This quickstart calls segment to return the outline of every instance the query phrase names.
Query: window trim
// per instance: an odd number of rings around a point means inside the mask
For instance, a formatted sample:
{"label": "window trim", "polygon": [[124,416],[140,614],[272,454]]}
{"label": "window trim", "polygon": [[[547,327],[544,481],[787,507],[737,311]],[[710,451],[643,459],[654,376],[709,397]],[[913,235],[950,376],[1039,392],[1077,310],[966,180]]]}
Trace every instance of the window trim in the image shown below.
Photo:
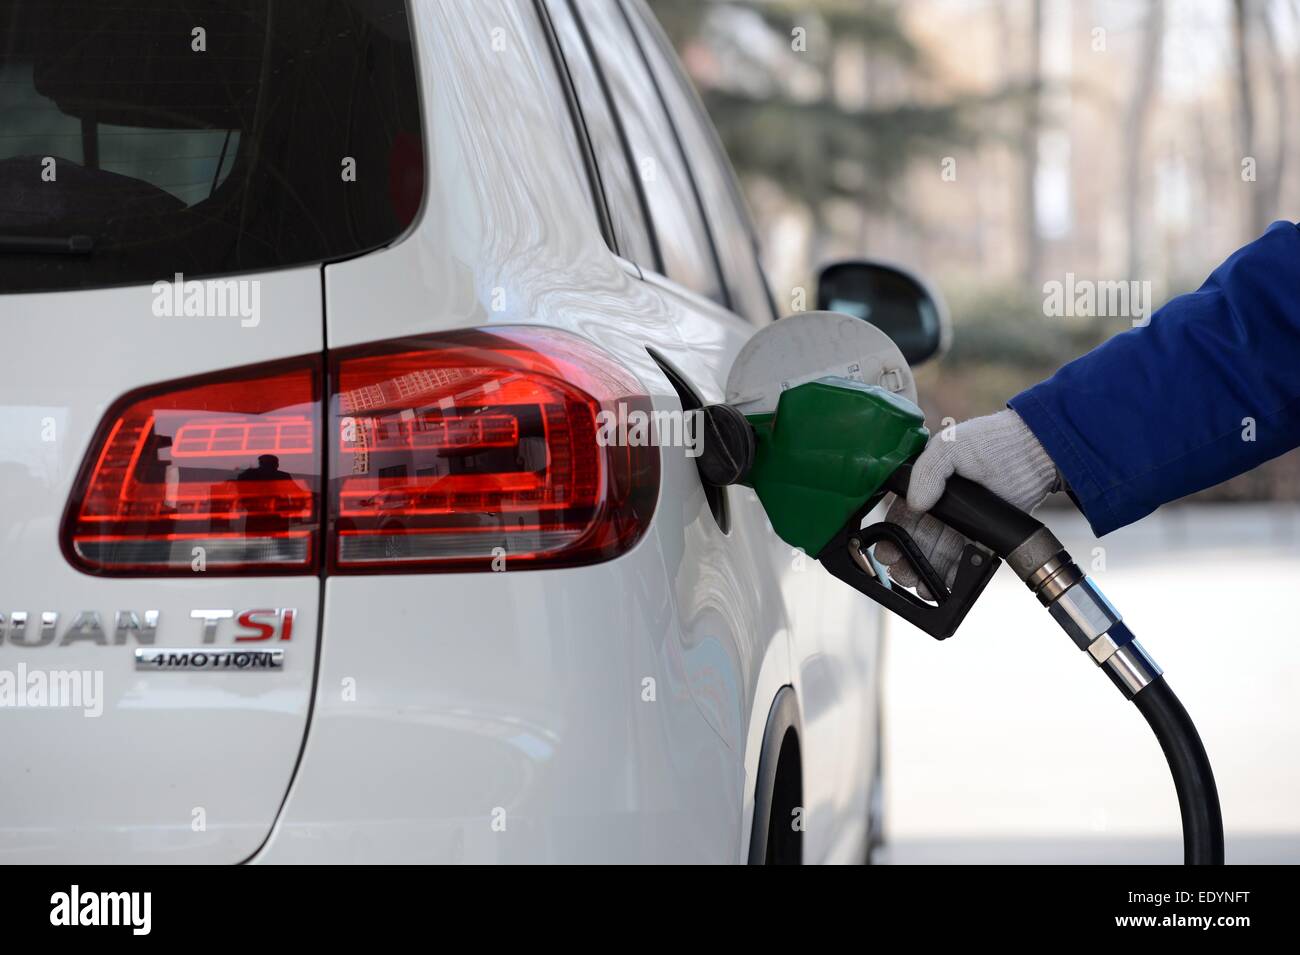
{"label": "window trim", "polygon": [[[617,108],[607,79],[584,20],[573,0],[563,0],[567,5],[578,30],[606,104],[612,118],[621,147],[624,161],[628,166],[636,191],[654,260],[652,271],[662,273],[664,268],[662,251],[643,182],[639,176],[621,114]],[[635,263],[639,269],[651,268],[649,263]]]}
{"label": "window trim", "polygon": [[[762,261],[761,244],[736,174],[716,129],[694,85],[688,78],[686,94],[697,121],[705,130],[714,163],[718,164],[727,182],[731,201],[745,230],[756,268],[762,281],[764,295],[769,311],[768,322],[776,321],[780,317],[773,294],[769,277]],[[637,0],[618,0],[626,18],[639,15],[648,33],[658,45],[660,55],[672,62],[677,56],[667,35],[651,11]],[[693,183],[695,176],[680,134],[644,48],[641,52],[673,129]],[[718,268],[729,302],[732,297],[727,275],[722,267],[708,212],[696,187],[696,198],[708,230]],[[633,36],[641,49],[640,37],[633,28]]]}
{"label": "window trim", "polygon": [[[732,313],[737,314],[726,274],[722,266],[712,226],[702,200],[696,176],[677,124],[649,57],[643,45],[626,3],[621,0],[615,0],[616,5],[637,50],[673,137],[673,143],[681,160],[691,187],[691,196],[703,226],[713,265],[724,300],[723,307]],[[660,273],[664,275],[661,263]]]}
{"label": "window trim", "polygon": [[608,247],[617,255],[624,254],[618,244],[609,210],[607,197],[587,125],[567,61],[554,26],[546,0],[534,0],[533,5],[544,35],[552,62],[563,90],[572,129],[577,138],[602,236]]}

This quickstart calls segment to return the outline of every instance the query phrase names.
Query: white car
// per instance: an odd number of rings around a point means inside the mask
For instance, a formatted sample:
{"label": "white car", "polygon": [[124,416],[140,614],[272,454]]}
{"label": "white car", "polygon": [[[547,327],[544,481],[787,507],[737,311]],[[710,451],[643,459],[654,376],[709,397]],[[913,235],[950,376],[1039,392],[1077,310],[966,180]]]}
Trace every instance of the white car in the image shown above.
{"label": "white car", "polygon": [[8,862],[862,862],[878,829],[880,617],[873,606],[775,537],[752,491],[703,487],[690,441],[600,440],[598,416],[680,412],[721,400],[730,362],[755,330],[777,318],[742,200],[710,123],[642,0],[325,0],[309,3],[120,1],[110,5],[0,0],[0,304],[6,359],[0,382],[0,758],[0,860]]}

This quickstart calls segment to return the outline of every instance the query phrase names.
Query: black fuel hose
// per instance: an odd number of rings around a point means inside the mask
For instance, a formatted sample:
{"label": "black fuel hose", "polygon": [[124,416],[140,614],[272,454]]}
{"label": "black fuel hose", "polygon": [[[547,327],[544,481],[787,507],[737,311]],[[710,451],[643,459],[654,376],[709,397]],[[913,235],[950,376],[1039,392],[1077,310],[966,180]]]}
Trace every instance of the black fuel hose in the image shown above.
{"label": "black fuel hose", "polygon": [[[1082,649],[1097,651],[1094,658],[1120,690],[1133,702],[1151,727],[1167,759],[1176,790],[1182,822],[1185,865],[1223,865],[1224,841],[1220,804],[1211,764],[1194,723],[1157,668],[1094,584],[1079,571],[1059,541],[1040,522],[972,481],[951,475],[943,495],[930,513],[951,528],[987,547],[1010,564]],[[888,480],[887,488],[905,497],[912,467],[903,464]]]}
{"label": "black fuel hose", "polygon": [[1224,861],[1224,835],[1219,799],[1211,765],[1198,733],[1189,715],[1161,675],[1136,694],[1133,701],[1154,732],[1167,759],[1174,782],[1181,814],[1185,865],[1222,865]]}

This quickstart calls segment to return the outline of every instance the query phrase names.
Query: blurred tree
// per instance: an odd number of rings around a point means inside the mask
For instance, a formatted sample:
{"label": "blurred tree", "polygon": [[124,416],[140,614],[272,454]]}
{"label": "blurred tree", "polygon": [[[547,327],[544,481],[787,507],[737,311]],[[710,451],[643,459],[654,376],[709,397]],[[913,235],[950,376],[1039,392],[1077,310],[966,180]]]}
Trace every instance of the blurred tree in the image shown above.
{"label": "blurred tree", "polygon": [[[1282,175],[1286,160],[1286,130],[1289,126],[1288,83],[1284,59],[1272,26],[1269,22],[1269,4],[1264,0],[1233,0],[1233,40],[1238,146],[1242,157],[1252,157],[1256,160],[1254,185],[1247,194],[1243,242],[1262,233],[1279,207]],[[1272,97],[1276,117],[1271,156],[1263,156],[1263,139],[1260,135],[1259,109],[1261,93]],[[1252,74],[1252,65],[1259,59],[1268,71],[1268,83],[1256,83]],[[1258,58],[1252,48],[1256,39],[1262,39],[1265,55]]]}
{"label": "blurred tree", "polygon": [[[895,204],[891,186],[917,156],[928,152],[940,157],[978,137],[969,120],[970,101],[923,102],[913,95],[888,104],[847,105],[837,92],[836,57],[850,47],[862,50],[869,64],[882,61],[916,80],[927,72],[921,52],[902,29],[897,5],[881,0],[712,0],[650,0],[651,7],[689,66],[718,46],[752,68],[719,70],[706,78],[698,68],[691,72],[739,174],[769,178],[806,203],[820,228],[825,202],[844,198],[905,216],[907,210]],[[795,76],[818,79],[813,95],[790,80]],[[756,40],[753,27],[760,24],[766,35]],[[701,42],[712,31],[712,43]]]}
{"label": "blurred tree", "polygon": [[[1251,157],[1258,161],[1254,116],[1254,100],[1250,62],[1250,14],[1246,0],[1233,0],[1233,39],[1238,145],[1242,158]],[[1255,235],[1262,231],[1258,223],[1257,203],[1253,200],[1262,191],[1257,188],[1252,191],[1247,207],[1245,236]],[[1256,176],[1261,175],[1257,165]]]}
{"label": "blurred tree", "polygon": [[[1287,164],[1287,131],[1290,127],[1290,83],[1287,73],[1286,59],[1270,24],[1267,6],[1261,5],[1257,10],[1259,33],[1264,37],[1275,116],[1273,127],[1274,137],[1273,153],[1268,164],[1267,177],[1255,198],[1256,204],[1255,218],[1262,232],[1281,205],[1281,190],[1283,174]],[[1292,14],[1297,9],[1293,5]]]}
{"label": "blurred tree", "polygon": [[[1023,166],[1021,188],[1021,231],[1022,252],[1021,275],[1023,284],[1028,288],[1037,286],[1041,269],[1042,249],[1038,229],[1037,186],[1039,170],[1039,139],[1042,132],[1042,50],[1044,26],[1043,0],[1031,0],[1028,32],[1029,64],[1020,147]],[[1012,36],[1006,35],[1004,42],[1012,46]]]}
{"label": "blurred tree", "polygon": [[1134,83],[1126,109],[1124,127],[1124,209],[1126,220],[1127,274],[1134,279],[1142,274],[1142,251],[1144,210],[1141,203],[1143,178],[1142,163],[1153,101],[1156,93],[1160,67],[1160,56],[1164,33],[1164,0],[1147,0],[1147,10],[1142,33],[1142,50]]}

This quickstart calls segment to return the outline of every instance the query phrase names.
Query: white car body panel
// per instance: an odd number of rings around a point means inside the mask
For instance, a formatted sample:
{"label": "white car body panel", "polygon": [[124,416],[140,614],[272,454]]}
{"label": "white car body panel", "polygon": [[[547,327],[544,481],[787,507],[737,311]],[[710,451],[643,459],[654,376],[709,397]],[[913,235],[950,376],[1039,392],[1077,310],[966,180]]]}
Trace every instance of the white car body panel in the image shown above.
{"label": "white car body panel", "polygon": [[[331,348],[471,326],[531,323],[565,329],[594,340],[638,376],[658,408],[679,408],[679,397],[646,348],[674,366],[706,402],[722,400],[727,368],[755,326],[615,256],[605,244],[561,139],[570,116],[537,92],[553,63],[522,26],[533,5],[505,0],[413,0],[414,28],[422,87],[427,169],[423,213],[408,235],[387,249],[323,267],[262,274],[262,324],[151,317],[148,287],[0,297],[25,347],[0,383],[4,466],[23,478],[0,513],[0,611],[161,609],[159,646],[198,643],[194,607],[295,607],[300,615],[283,674],[133,674],[127,647],[0,648],[4,664],[103,668],[110,699],[101,720],[84,720],[78,711],[3,712],[9,782],[0,792],[0,858],[9,861],[507,862],[658,861],[744,862],[748,856],[763,731],[778,689],[794,686],[802,722],[804,858],[810,862],[863,860],[874,745],[879,636],[876,610],[773,535],[754,493],[729,487],[730,532],[721,531],[709,510],[693,461],[677,448],[663,448],[661,491],[651,528],[630,553],[593,567],[496,573],[341,576],[318,578],[96,579],[73,570],[58,549],[58,523],[92,432],[110,401],[143,384]],[[64,431],[54,451],[39,443],[39,421],[51,408]],[[191,826],[196,808],[205,810],[206,829]]]}
{"label": "white car body panel", "polygon": [[[34,638],[42,611],[59,612],[58,640],[81,610],[99,613],[109,646],[81,640],[66,646],[17,647],[8,631],[0,648],[0,669],[101,671],[105,698],[101,717],[84,718],[80,709],[0,709],[6,780],[0,788],[0,860],[14,862],[235,862],[256,852],[275,818],[301,747],[311,695],[320,586],[318,578],[245,578],[115,579],[90,577],[71,566],[59,548],[59,524],[93,433],[112,400],[142,385],[310,352],[321,347],[319,269],[306,267],[261,275],[260,325],[244,328],[238,318],[155,317],[150,286],[0,296],[7,330],[21,341],[0,382],[0,463],[4,476],[0,523],[0,609],[8,626],[14,610],[28,613],[28,638]],[[193,608],[296,608],[296,637],[288,644],[282,673],[136,673],[133,642],[113,646],[112,621],[117,610],[159,610],[158,647],[199,645],[202,622],[190,618]],[[229,620],[218,636],[223,645],[232,639]]]}

